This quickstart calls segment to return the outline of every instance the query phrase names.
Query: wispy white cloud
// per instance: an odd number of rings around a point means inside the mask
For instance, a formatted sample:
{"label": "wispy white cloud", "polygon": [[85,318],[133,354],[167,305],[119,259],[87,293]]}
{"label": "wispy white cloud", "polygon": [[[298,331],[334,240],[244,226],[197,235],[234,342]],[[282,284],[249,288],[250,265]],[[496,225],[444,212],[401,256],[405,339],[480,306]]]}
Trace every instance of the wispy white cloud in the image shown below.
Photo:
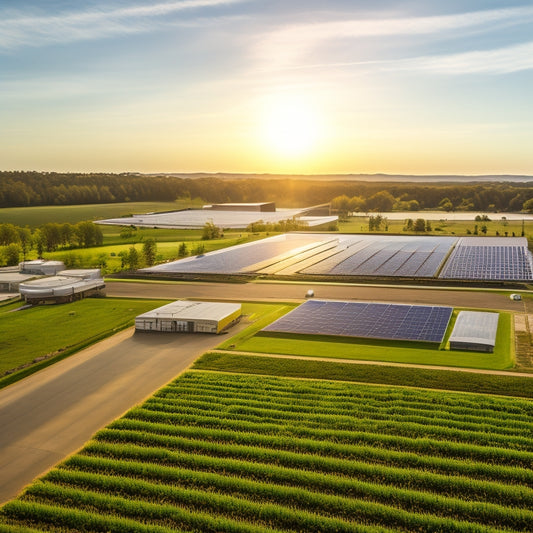
{"label": "wispy white cloud", "polygon": [[[258,42],[255,52],[256,62],[260,69],[271,70],[306,67],[310,58],[315,56],[329,44],[341,40],[367,39],[372,37],[417,36],[434,36],[440,38],[456,35],[464,36],[467,31],[478,32],[486,32],[507,26],[533,21],[533,6],[480,11],[449,15],[401,18],[359,19],[336,20],[312,23],[289,25],[264,35]],[[330,64],[335,65],[334,59]]]}
{"label": "wispy white cloud", "polygon": [[441,56],[428,56],[413,58],[392,62],[384,68],[391,70],[425,71],[441,74],[506,74],[526,70],[533,69],[533,41],[523,44],[490,50],[466,52]]}
{"label": "wispy white cloud", "polygon": [[115,9],[95,9],[80,11],[59,13],[55,15],[32,15],[18,14],[12,10],[3,12],[0,9],[0,50],[7,50],[25,46],[40,46],[50,43],[65,43],[83,40],[89,40],[123,34],[147,33],[169,23],[168,17],[189,10],[218,7],[246,2],[251,0],[183,0],[179,1],[157,3],[152,5],[127,7]]}

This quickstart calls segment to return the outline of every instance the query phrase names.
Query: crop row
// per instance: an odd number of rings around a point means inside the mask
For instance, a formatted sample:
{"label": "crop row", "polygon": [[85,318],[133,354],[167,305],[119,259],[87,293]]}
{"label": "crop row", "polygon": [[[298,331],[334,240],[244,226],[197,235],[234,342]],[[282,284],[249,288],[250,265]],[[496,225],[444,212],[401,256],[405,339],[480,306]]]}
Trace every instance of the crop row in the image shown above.
{"label": "crop row", "polygon": [[414,409],[402,409],[395,406],[375,408],[367,405],[347,405],[331,407],[325,407],[321,405],[311,406],[300,405],[296,400],[265,403],[261,401],[246,399],[222,398],[217,395],[199,397],[193,399],[189,398],[164,399],[154,398],[145,403],[145,407],[156,410],[165,411],[174,411],[178,409],[193,408],[208,411],[249,413],[254,414],[258,409],[261,413],[265,410],[300,417],[304,413],[315,416],[335,416],[335,422],[343,419],[354,424],[357,419],[388,420],[411,422],[464,430],[487,432],[509,436],[530,436],[533,432],[533,423],[515,422],[510,426],[511,421],[499,420],[494,425],[485,419],[480,422],[473,422],[463,419],[459,415],[455,419],[444,411],[418,411]]}
{"label": "crop row", "polygon": [[460,475],[477,479],[497,480],[509,483],[515,483],[533,487],[533,471],[526,468],[503,466],[499,464],[459,460],[417,453],[380,448],[368,445],[346,444],[285,436],[250,433],[198,427],[165,425],[126,419],[121,419],[97,434],[97,440],[117,442],[127,441],[131,432],[142,437],[144,441],[154,443],[151,439],[160,439],[164,442],[165,436],[173,437],[187,443],[202,441],[216,445],[233,445],[254,446],[262,448],[305,454],[314,454],[327,457],[370,463],[451,475]]}
{"label": "crop row", "polygon": [[[218,379],[219,374],[197,373],[191,372],[164,388],[165,392],[182,391],[210,390],[227,393],[233,392],[252,393],[265,393],[270,396],[292,394],[304,400],[322,400],[326,398],[335,398],[339,401],[364,399],[375,402],[385,402],[406,400],[414,405],[425,403],[432,405],[439,404],[450,410],[466,408],[478,411],[480,396],[462,393],[445,393],[440,391],[414,390],[398,387],[380,387],[378,391],[374,385],[349,384],[326,381],[299,382],[290,378],[245,376],[228,374],[223,383]],[[482,410],[488,410],[504,414],[533,415],[533,407],[527,399],[482,396],[483,400]]]}
{"label": "crop row", "polygon": [[377,420],[366,418],[355,419],[351,417],[316,415],[300,416],[296,413],[290,414],[267,409],[239,409],[223,411],[182,407],[164,410],[160,407],[156,408],[149,404],[137,411],[146,413],[151,412],[156,416],[172,421],[179,422],[183,419],[197,418],[197,423],[204,424],[209,424],[211,419],[219,423],[244,422],[291,426],[311,429],[316,428],[352,431],[376,431],[378,427],[381,433],[400,436],[418,436],[458,442],[467,442],[485,446],[502,446],[519,450],[533,451],[533,443],[529,437],[497,435],[480,432],[457,429],[405,421],[397,421],[389,419]]}
{"label": "crop row", "polygon": [[[100,442],[91,442],[84,449],[83,454],[117,460],[149,462],[167,466],[172,466],[210,472],[222,471],[246,477],[284,484],[292,484],[315,487],[317,491],[351,495],[353,483],[358,480],[416,490],[423,490],[447,496],[461,496],[468,500],[477,500],[520,507],[533,505],[533,491],[525,487],[470,479],[465,477],[434,474],[354,462],[348,473],[339,472],[320,459],[303,455],[301,459],[286,451],[270,462],[255,462],[252,457],[242,459],[230,457],[216,457],[195,453],[176,452],[165,448]],[[312,470],[319,467],[323,470]]]}
{"label": "crop row", "polygon": [[[158,403],[172,405],[183,402],[192,402],[213,401],[218,404],[231,405],[245,404],[251,407],[262,407],[266,406],[289,410],[295,407],[303,411],[313,410],[315,412],[350,415],[362,410],[383,413],[390,415],[400,416],[414,414],[428,418],[445,418],[451,421],[457,421],[497,428],[518,429],[533,432],[533,423],[530,415],[506,415],[489,411],[485,414],[464,408],[458,412],[452,412],[442,405],[438,404],[429,404],[415,405],[405,400],[396,400],[376,403],[366,399],[335,399],[310,400],[304,401],[293,395],[277,396],[273,397],[267,394],[226,392],[222,395],[218,392],[197,391],[193,394],[166,394],[167,389],[163,389],[147,403]],[[512,424],[512,428],[507,427]]]}
{"label": "crop row", "polygon": [[323,441],[332,441],[342,443],[367,443],[377,446],[390,447],[397,450],[408,450],[417,452],[427,450],[434,450],[434,454],[449,457],[477,459],[489,462],[494,462],[511,466],[522,466],[529,468],[533,460],[533,453],[492,446],[483,446],[429,438],[428,436],[416,436],[390,435],[382,431],[378,425],[374,428],[363,431],[352,431],[304,427],[299,425],[291,424],[275,424],[262,421],[257,422],[191,415],[176,415],[172,413],[160,413],[139,408],[133,409],[126,414],[124,418],[129,419],[173,425],[185,425],[202,427],[214,429],[227,429],[262,434],[279,434]]}

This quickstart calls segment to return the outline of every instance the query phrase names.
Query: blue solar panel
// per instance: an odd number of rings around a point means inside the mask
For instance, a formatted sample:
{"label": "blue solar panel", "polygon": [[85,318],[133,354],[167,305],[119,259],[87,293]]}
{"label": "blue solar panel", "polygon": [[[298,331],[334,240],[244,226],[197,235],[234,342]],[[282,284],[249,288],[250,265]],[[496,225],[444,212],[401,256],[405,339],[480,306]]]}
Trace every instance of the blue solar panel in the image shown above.
{"label": "blue solar panel", "polygon": [[452,307],[420,306],[355,302],[310,300],[268,326],[262,331],[358,337],[380,339],[411,340],[441,343],[444,336],[452,313]]}
{"label": "blue solar panel", "polygon": [[523,240],[524,244],[519,243],[520,239],[515,239],[509,244],[506,238],[487,240],[487,245],[481,246],[479,241],[474,244],[471,239],[462,239],[455,248],[440,274],[439,278],[456,279],[497,280],[511,280],[524,281],[533,279],[533,267],[530,253],[527,247],[527,241]]}

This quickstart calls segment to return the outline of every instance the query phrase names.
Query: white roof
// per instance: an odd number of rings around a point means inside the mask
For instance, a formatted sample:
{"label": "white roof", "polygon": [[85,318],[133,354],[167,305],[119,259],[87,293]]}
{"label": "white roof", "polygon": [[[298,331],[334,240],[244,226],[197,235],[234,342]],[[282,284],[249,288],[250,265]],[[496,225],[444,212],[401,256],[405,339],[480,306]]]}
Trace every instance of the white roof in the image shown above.
{"label": "white roof", "polygon": [[163,306],[143,314],[136,317],[136,319],[161,318],[180,320],[211,320],[218,321],[237,311],[241,311],[241,304],[230,303],[190,301],[180,300]]}
{"label": "white roof", "polygon": [[499,317],[499,313],[493,312],[484,312],[460,311],[458,315],[454,328],[450,337],[450,342],[458,342],[494,346],[495,344]]}
{"label": "white roof", "polygon": [[208,221],[222,228],[245,228],[250,224],[260,221],[274,223],[303,215],[307,209],[279,209],[275,212],[217,210],[207,209],[196,209],[155,214],[137,215],[129,217],[102,220],[96,221],[97,224],[157,227],[178,228],[202,228]]}

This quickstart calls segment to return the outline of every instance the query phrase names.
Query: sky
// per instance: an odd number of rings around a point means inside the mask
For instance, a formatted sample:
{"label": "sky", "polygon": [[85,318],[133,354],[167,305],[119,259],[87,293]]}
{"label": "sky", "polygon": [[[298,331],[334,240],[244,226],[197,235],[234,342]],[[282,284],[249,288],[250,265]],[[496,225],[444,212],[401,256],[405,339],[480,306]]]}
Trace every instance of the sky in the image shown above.
{"label": "sky", "polygon": [[331,174],[363,173],[418,174],[533,174],[533,3],[529,0],[372,0],[160,0],[75,1],[59,0],[1,0],[0,5],[0,170],[95,172],[205,172]]}

